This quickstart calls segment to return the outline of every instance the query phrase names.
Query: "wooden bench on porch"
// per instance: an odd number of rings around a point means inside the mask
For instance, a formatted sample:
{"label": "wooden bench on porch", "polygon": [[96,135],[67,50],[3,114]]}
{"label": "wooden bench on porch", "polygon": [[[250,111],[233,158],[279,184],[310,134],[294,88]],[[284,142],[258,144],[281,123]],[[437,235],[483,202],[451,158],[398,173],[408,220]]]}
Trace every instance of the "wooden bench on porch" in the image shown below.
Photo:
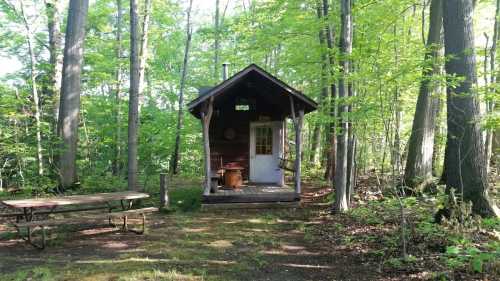
{"label": "wooden bench on porch", "polygon": [[[146,227],[146,214],[158,211],[158,208],[151,207],[147,208],[132,209],[134,201],[150,197],[145,193],[126,191],[127,192],[104,193],[88,195],[58,196],[58,197],[0,201],[4,205],[10,208],[23,211],[2,215],[16,217],[16,223],[13,224],[22,238],[30,244],[39,249],[44,249],[46,245],[46,228],[49,227],[72,224],[78,224],[95,223],[103,220],[107,220],[110,226],[115,226],[112,220],[117,218],[123,220],[122,229],[125,231],[130,231],[139,234],[143,234]],[[84,213],[78,217],[60,218],[54,219],[48,215],[59,213],[85,212],[92,210],[101,210],[106,208],[107,212],[99,214],[92,214]],[[142,218],[142,226],[140,230],[133,229],[129,229],[128,224],[128,217],[138,215]],[[42,233],[41,243],[39,244],[33,240],[33,232],[39,227]],[[64,209],[58,209],[63,206],[77,207],[76,208]],[[97,205],[92,207],[81,207],[88,204]],[[22,229],[26,229],[27,235],[22,235]],[[122,211],[113,212],[113,210],[120,207]],[[120,206],[116,206],[113,202],[120,202]]]}

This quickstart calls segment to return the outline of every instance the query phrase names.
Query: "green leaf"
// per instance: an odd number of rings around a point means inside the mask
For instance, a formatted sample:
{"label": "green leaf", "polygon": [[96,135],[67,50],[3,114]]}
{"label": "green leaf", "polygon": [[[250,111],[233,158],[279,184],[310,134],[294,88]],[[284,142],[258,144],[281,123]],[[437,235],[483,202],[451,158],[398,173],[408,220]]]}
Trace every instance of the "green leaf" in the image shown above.
{"label": "green leaf", "polygon": [[481,273],[483,268],[483,262],[481,258],[479,257],[475,257],[472,261],[472,267],[475,272],[477,272]]}
{"label": "green leaf", "polygon": [[460,252],[460,248],[459,248],[455,246],[450,246],[446,248],[446,254],[454,255],[458,255]]}

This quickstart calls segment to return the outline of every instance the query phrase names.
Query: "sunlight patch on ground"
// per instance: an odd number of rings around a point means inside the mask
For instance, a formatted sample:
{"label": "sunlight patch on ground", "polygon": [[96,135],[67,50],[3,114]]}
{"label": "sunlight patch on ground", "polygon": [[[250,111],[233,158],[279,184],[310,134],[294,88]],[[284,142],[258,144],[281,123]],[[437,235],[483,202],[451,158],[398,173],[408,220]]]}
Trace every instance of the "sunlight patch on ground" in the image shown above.
{"label": "sunlight patch on ground", "polygon": [[317,256],[321,255],[321,253],[315,252],[311,252],[306,250],[302,250],[298,252],[291,252],[283,250],[274,249],[272,250],[266,250],[259,252],[266,255],[291,256],[295,255],[306,256]]}
{"label": "sunlight patch on ground", "polygon": [[[171,259],[161,258],[151,258],[145,257],[147,258],[131,258],[123,259],[117,260],[119,259],[112,259],[106,260],[102,259],[90,260],[83,260],[75,261],[75,263],[80,264],[119,264],[135,262],[148,263],[173,263],[177,264],[181,263],[186,264],[190,264],[194,261],[188,260]],[[219,260],[198,260],[204,263],[218,265],[226,265],[235,264],[235,261]]]}
{"label": "sunlight patch on ground", "polygon": [[228,248],[233,246],[232,242],[231,242],[227,240],[216,240],[218,241],[214,241],[208,244],[208,246],[216,248]]}
{"label": "sunlight patch on ground", "polygon": [[121,242],[114,241],[112,242],[108,242],[102,246],[105,248],[112,249],[120,249],[127,248],[129,245],[125,243]]}
{"label": "sunlight patch on ground", "polygon": [[116,229],[112,228],[109,228],[110,227],[106,228],[101,228],[87,229],[79,231],[77,232],[83,235],[92,235],[106,233],[112,232]]}
{"label": "sunlight patch on ground", "polygon": [[260,233],[264,232],[268,232],[266,231],[268,230],[256,228],[252,228],[248,230],[251,232],[262,232]]}
{"label": "sunlight patch on ground", "polygon": [[221,222],[224,224],[235,224],[241,222],[240,220],[229,220],[231,221],[227,221]]}
{"label": "sunlight patch on ground", "polygon": [[206,232],[210,230],[210,228],[206,227],[201,227],[197,228],[182,228],[183,233],[184,232],[191,233],[197,233]]}
{"label": "sunlight patch on ground", "polygon": [[333,268],[332,266],[320,265],[315,265],[303,264],[285,263],[286,264],[281,264],[284,266],[298,268],[304,268],[319,269],[317,268],[325,269],[329,269]]}
{"label": "sunlight patch on ground", "polygon": [[303,250],[306,248],[302,246],[290,245],[288,245],[284,244],[283,246],[282,244],[282,249],[290,251],[294,251]]}
{"label": "sunlight patch on ground", "polygon": [[250,219],[246,220],[251,223],[258,224],[264,223],[265,222],[261,219],[255,218]]}

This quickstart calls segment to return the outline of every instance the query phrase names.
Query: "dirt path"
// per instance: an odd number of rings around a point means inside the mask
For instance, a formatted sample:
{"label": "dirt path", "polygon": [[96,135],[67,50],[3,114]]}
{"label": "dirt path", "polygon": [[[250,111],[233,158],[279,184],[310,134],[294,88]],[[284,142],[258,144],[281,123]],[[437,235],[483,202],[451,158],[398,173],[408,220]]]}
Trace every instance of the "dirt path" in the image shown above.
{"label": "dirt path", "polygon": [[230,211],[214,213],[192,212],[194,213],[156,214],[150,218],[150,229],[147,235],[124,234],[110,228],[102,228],[77,232],[67,231],[58,231],[51,233],[54,237],[49,247],[43,251],[36,250],[16,239],[0,239],[0,271],[4,277],[14,279],[21,276],[36,276],[37,272],[41,272],[57,280],[233,280],[374,280],[378,278],[368,264],[363,264],[355,254],[313,243],[306,232],[307,225],[318,221],[310,221],[312,213],[307,210],[293,211]]}

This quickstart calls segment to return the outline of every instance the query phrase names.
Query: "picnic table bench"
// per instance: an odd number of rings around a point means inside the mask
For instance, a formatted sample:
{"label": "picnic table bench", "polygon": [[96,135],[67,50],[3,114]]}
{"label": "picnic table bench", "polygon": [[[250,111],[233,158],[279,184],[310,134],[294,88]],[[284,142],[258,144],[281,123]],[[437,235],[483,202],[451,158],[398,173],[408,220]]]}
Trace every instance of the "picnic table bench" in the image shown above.
{"label": "picnic table bench", "polygon": [[[6,215],[16,217],[16,223],[13,224],[22,238],[35,247],[40,249],[44,249],[46,245],[46,227],[89,222],[93,222],[104,219],[108,219],[109,225],[116,226],[112,221],[113,218],[119,218],[123,220],[123,230],[140,234],[144,233],[146,220],[145,214],[158,211],[158,208],[151,207],[147,208],[133,209],[133,201],[148,198],[148,194],[139,192],[129,191],[124,192],[102,193],[86,195],[81,195],[61,196],[46,198],[40,198],[0,201],[0,203],[10,208],[23,211]],[[97,209],[107,209],[107,213],[94,215],[86,215],[75,218],[49,219],[37,219],[39,215],[48,215],[56,213],[81,212]],[[142,218],[142,230],[128,229],[128,216],[139,214]],[[41,244],[37,244],[33,239],[32,235],[36,228],[40,228],[42,232],[42,239]],[[113,203],[120,202],[121,211],[114,212],[112,211],[118,207]],[[100,206],[88,207],[83,208],[80,206],[89,204],[101,204]],[[26,236],[22,235],[21,228],[26,228],[27,232]],[[64,206],[78,207],[77,208],[59,209]]]}

